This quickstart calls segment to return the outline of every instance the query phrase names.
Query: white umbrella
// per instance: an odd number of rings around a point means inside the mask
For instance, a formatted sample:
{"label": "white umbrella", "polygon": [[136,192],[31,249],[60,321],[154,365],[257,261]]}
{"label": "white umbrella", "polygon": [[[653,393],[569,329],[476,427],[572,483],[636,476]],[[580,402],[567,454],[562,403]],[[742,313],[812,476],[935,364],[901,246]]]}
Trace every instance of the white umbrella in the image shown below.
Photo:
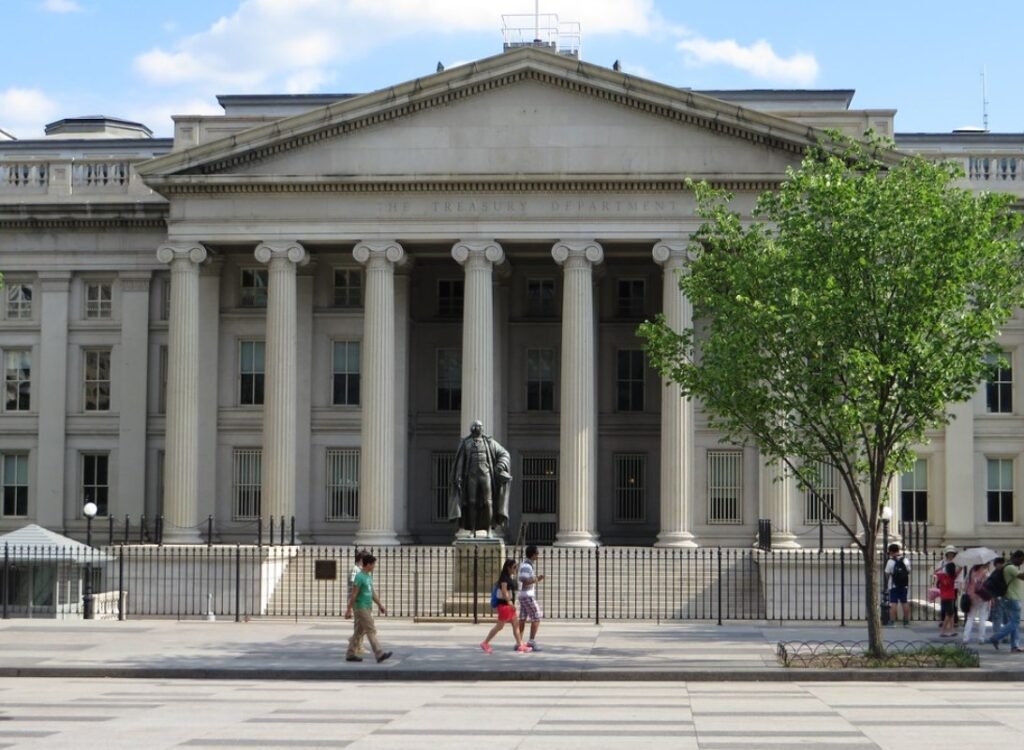
{"label": "white umbrella", "polygon": [[960,567],[971,568],[976,565],[982,565],[990,563],[994,558],[998,556],[998,553],[986,547],[973,547],[959,552],[953,559],[954,564]]}

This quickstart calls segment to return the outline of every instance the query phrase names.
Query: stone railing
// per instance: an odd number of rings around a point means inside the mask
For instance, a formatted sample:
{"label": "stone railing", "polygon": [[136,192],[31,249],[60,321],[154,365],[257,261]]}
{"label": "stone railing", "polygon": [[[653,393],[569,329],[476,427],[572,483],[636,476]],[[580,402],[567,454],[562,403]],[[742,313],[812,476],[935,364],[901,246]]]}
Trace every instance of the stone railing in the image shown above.
{"label": "stone railing", "polygon": [[1024,158],[1015,156],[997,155],[969,155],[964,166],[968,179],[972,182],[1009,182],[1024,183]]}
{"label": "stone railing", "polygon": [[135,171],[133,162],[125,159],[68,159],[41,161],[0,161],[0,196],[12,196],[32,202],[41,198],[48,201],[70,199],[83,195],[94,196],[134,194],[138,196],[155,195],[139,178]]}
{"label": "stone railing", "polygon": [[49,167],[48,162],[14,162],[12,163],[0,163],[0,190],[7,192],[17,192],[21,191],[37,193],[45,192],[48,183]]}

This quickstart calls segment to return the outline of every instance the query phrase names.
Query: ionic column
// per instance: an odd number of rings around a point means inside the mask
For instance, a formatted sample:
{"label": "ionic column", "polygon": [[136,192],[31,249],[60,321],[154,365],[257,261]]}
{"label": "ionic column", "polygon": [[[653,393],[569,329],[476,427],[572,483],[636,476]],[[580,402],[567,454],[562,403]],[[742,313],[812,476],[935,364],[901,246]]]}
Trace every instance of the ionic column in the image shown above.
{"label": "ionic column", "polygon": [[404,249],[395,241],[371,241],[358,243],[353,251],[354,258],[366,268],[364,328],[362,343],[363,369],[361,380],[362,424],[360,470],[360,526],[355,542],[361,546],[397,545],[398,541],[395,526],[394,503],[396,443],[405,437],[395,434],[395,384],[396,344],[394,267],[404,256]]}
{"label": "ionic column", "polygon": [[164,492],[164,523],[163,538],[165,542],[181,544],[199,543],[198,518],[198,427],[200,420],[199,379],[199,265],[207,259],[207,250],[198,244],[162,245],[157,251],[157,260],[170,265],[171,278],[165,435]]}
{"label": "ionic column", "polygon": [[[660,530],[655,547],[696,547],[692,527],[694,445],[694,411],[692,399],[681,397],[680,386],[667,379],[663,379],[662,411],[661,415]],[[663,311],[667,325],[677,332],[692,329],[692,304],[679,288],[679,276],[688,270],[687,240],[670,240],[657,243],[653,249],[654,260],[663,267]]]}
{"label": "ionic column", "polygon": [[297,387],[297,296],[296,266],[307,260],[306,250],[298,242],[270,242],[260,244],[255,250],[256,260],[269,265],[265,347],[265,382],[263,416],[262,486],[260,514],[264,522],[285,518],[287,524],[295,513],[295,490]]}
{"label": "ionic column", "polygon": [[765,460],[764,455],[759,455],[760,473],[760,517],[771,519],[771,543],[773,549],[791,549],[800,547],[792,530],[792,515],[794,502],[799,502],[795,479],[787,474],[785,464],[780,460]]}
{"label": "ionic column", "polygon": [[462,352],[462,390],[461,413],[463,434],[467,434],[472,423],[479,419],[490,432],[494,426],[494,342],[492,281],[494,265],[503,262],[504,254],[501,246],[492,241],[478,242],[461,241],[452,247],[452,257],[465,268]]}
{"label": "ionic column", "polygon": [[596,528],[597,408],[596,390],[595,325],[593,287],[593,266],[603,261],[603,248],[595,241],[561,241],[552,248],[553,258],[564,270],[561,355],[561,385],[559,499],[557,546],[595,547],[599,541]]}

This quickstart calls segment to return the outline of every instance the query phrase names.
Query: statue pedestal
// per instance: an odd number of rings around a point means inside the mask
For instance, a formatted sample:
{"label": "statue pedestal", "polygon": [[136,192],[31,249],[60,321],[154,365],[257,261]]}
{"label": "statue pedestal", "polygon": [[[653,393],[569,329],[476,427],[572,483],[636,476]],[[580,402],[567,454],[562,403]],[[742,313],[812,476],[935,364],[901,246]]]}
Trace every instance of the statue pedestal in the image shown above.
{"label": "statue pedestal", "polygon": [[472,617],[474,613],[474,590],[476,594],[476,614],[481,618],[490,618],[493,614],[490,604],[491,592],[501,573],[501,567],[506,558],[506,547],[503,539],[496,537],[481,537],[460,537],[454,542],[455,562],[452,574],[452,587],[444,606],[445,614]]}

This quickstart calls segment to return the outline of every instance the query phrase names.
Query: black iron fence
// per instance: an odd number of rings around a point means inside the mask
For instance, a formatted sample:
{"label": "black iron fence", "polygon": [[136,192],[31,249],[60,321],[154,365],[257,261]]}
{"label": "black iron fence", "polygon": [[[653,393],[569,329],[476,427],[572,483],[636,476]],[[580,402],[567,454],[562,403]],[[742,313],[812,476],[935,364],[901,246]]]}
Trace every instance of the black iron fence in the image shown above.
{"label": "black iron fence", "polygon": [[[95,616],[123,619],[131,617],[226,618],[238,620],[260,617],[341,617],[345,607],[355,548],[331,546],[198,546],[117,545],[100,548],[29,548],[6,544],[0,570],[0,604],[3,616],[82,617],[84,597],[90,597]],[[539,601],[547,618],[599,622],[603,620],[804,621],[854,622],[865,618],[864,571],[860,554],[854,550],[667,549],[643,547],[559,548],[543,547],[536,567],[546,578],[538,586]],[[370,550],[379,558],[374,573],[377,590],[393,616],[422,619],[478,619],[490,617],[490,593],[505,553],[521,560],[521,550],[461,545],[388,547]],[[934,619],[936,613],[926,597],[942,552],[910,553],[910,594],[916,619]]]}

